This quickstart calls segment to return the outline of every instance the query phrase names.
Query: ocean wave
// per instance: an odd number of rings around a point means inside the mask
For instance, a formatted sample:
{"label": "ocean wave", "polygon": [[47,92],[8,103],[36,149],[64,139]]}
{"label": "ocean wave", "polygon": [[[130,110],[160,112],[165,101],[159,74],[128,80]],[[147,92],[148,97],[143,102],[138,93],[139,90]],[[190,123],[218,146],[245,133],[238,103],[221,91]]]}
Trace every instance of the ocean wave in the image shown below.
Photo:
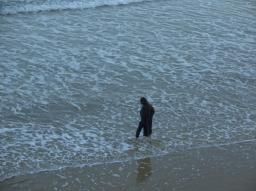
{"label": "ocean wave", "polygon": [[146,1],[144,0],[88,0],[70,0],[72,1],[64,0],[32,0],[24,0],[22,1],[0,1],[0,15],[6,15],[22,13],[29,13],[45,11],[65,10],[72,9],[80,9],[93,8],[105,6],[111,6],[124,5],[132,3],[136,3]]}

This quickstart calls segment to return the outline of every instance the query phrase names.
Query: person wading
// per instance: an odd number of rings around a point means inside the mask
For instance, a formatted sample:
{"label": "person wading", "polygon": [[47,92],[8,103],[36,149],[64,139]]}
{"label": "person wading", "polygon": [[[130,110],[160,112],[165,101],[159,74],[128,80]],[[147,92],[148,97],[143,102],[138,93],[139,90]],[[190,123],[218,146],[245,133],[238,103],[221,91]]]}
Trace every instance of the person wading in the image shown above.
{"label": "person wading", "polygon": [[150,137],[152,133],[152,124],[153,116],[155,112],[154,108],[153,107],[147,100],[145,97],[141,97],[140,100],[140,104],[141,102],[142,107],[140,111],[141,122],[140,120],[136,133],[136,138],[138,138],[143,127],[143,136]]}

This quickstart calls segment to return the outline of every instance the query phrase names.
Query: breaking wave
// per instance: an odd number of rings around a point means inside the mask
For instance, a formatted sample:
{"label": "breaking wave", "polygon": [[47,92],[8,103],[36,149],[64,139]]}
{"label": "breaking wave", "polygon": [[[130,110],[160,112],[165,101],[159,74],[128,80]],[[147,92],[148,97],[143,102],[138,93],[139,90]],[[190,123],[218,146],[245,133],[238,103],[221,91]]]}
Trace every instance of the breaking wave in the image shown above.
{"label": "breaking wave", "polygon": [[0,13],[1,15],[5,15],[21,13],[26,13],[46,11],[64,10],[71,9],[79,9],[94,8],[104,6],[109,6],[124,5],[132,3],[136,3],[146,1],[144,0],[70,0],[72,1],[66,0],[33,0],[13,1],[9,1],[3,0],[5,1],[0,1]]}

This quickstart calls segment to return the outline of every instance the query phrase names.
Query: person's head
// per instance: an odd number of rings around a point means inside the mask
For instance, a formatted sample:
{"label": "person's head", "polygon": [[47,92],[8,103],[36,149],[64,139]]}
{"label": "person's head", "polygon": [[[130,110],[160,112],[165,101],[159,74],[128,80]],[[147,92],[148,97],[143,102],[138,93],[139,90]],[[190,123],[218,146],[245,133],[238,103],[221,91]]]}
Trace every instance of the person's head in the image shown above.
{"label": "person's head", "polygon": [[140,103],[143,105],[147,105],[148,103],[147,99],[145,97],[141,97],[140,99]]}

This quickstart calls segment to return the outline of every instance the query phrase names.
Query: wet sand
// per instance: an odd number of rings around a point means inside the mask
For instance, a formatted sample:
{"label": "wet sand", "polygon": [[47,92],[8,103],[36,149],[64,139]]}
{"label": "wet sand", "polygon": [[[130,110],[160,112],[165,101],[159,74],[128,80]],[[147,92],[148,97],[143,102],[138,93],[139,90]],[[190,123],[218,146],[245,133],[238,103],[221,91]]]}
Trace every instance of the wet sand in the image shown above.
{"label": "wet sand", "polygon": [[168,191],[176,190],[185,191],[256,191],[256,142],[246,142],[207,148],[196,148],[188,150],[182,150],[173,152],[167,155],[128,161],[124,162],[108,163],[91,166],[67,168],[60,170],[42,172],[34,174],[15,177],[11,178],[0,183],[0,190],[3,191],[42,191],[59,190],[64,191],[75,190],[109,190],[113,191],[128,190],[148,190],[157,191],[155,190]]}

